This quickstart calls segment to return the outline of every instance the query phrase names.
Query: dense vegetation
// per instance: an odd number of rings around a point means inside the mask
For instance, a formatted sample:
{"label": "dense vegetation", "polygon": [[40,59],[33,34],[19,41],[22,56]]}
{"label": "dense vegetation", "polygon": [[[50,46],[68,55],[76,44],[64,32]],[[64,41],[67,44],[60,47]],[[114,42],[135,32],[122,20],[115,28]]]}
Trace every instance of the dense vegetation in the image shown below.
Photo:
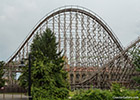
{"label": "dense vegetation", "polygon": [[[38,100],[40,98],[43,100],[44,97],[46,100],[50,100],[52,99],[57,100],[55,99],[60,99],[60,100],[68,97],[69,92],[68,90],[69,86],[67,80],[67,73],[63,70],[64,64],[63,56],[61,52],[58,52],[57,54],[57,47],[56,38],[54,34],[50,29],[46,29],[42,34],[37,34],[33,41],[33,42],[31,45],[31,51],[30,53],[32,58],[31,62],[32,68],[31,66],[32,88],[32,98],[33,96],[34,100]],[[23,68],[24,72],[23,73],[19,79],[20,80],[20,84],[26,88],[27,88],[28,84],[28,68]]]}
{"label": "dense vegetation", "polygon": [[83,90],[79,90],[75,92],[74,96],[72,96],[71,100],[139,100],[140,98],[140,91],[136,90],[135,91],[133,90],[125,89],[125,88],[120,86],[120,85],[115,83],[114,85],[113,83],[111,90],[107,90],[95,89]]}
{"label": "dense vegetation", "polygon": [[[111,89],[109,90],[93,89],[92,88],[88,90],[82,90],[84,89],[78,90],[76,90],[72,92],[69,91],[69,97],[67,98],[41,98],[41,97],[37,99],[33,99],[36,100],[140,100],[140,91],[138,90],[130,90],[120,86],[120,85],[116,83],[114,84],[113,84]],[[41,91],[43,92],[44,95],[46,92]],[[41,94],[42,93],[38,94],[41,95]]]}
{"label": "dense vegetation", "polygon": [[4,71],[4,67],[3,69],[4,63],[3,61],[0,61],[0,88],[4,86],[5,84],[5,79],[3,79]]}

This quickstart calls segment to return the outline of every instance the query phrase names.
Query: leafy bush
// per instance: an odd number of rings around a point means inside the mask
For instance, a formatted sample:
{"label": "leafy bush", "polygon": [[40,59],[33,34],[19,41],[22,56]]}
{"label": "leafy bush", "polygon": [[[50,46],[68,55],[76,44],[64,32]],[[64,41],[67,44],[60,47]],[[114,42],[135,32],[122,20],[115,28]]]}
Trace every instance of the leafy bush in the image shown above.
{"label": "leafy bush", "polygon": [[[126,100],[135,100],[139,98],[140,100],[140,91],[138,90],[131,90],[124,88],[126,87],[121,87],[119,84],[115,83],[112,85],[112,91],[111,91],[113,95],[113,97],[124,97]],[[122,99],[124,98],[120,99],[120,100],[124,100]],[[127,98],[125,98],[125,97],[126,97]]]}
{"label": "leafy bush", "polygon": [[129,94],[128,90],[123,87],[120,86],[120,84],[115,83],[113,84],[112,85],[112,92],[113,96],[119,97],[120,95],[120,97],[124,96],[128,96]]}
{"label": "leafy bush", "polygon": [[95,89],[96,90],[89,89],[91,90],[88,90],[84,92],[79,94],[80,95],[75,94],[71,100],[112,100],[112,95],[109,91],[105,90]]}
{"label": "leafy bush", "polygon": [[105,90],[95,89],[85,90],[87,91],[81,90],[77,92],[77,91],[74,92],[75,94],[72,98],[71,100],[115,100],[119,99],[120,100],[125,100],[123,99],[128,100],[139,100],[140,98],[140,91],[138,90],[130,90],[120,86],[120,85],[116,83],[115,82],[112,86],[111,90]]}
{"label": "leafy bush", "polygon": [[33,100],[63,100],[67,98],[68,97],[68,93],[69,91],[65,88],[54,88],[47,90],[40,87],[41,88],[32,87],[32,90]]}

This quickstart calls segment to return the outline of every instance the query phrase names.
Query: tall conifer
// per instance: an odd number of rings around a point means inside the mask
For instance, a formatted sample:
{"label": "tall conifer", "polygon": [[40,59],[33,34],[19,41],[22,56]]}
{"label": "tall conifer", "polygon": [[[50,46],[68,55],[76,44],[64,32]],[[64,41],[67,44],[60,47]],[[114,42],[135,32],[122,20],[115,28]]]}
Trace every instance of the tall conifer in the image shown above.
{"label": "tall conifer", "polygon": [[[68,91],[67,72],[66,72],[63,70],[64,64],[63,56],[61,52],[57,52],[57,47],[58,43],[56,43],[56,39],[55,34],[49,29],[45,29],[47,30],[40,34],[37,34],[33,40],[33,42],[31,45],[31,52],[30,52],[32,60],[31,59],[32,69],[31,67],[32,73],[31,71],[32,79],[32,94],[34,98],[40,97],[43,98],[64,98],[68,96]],[[27,74],[28,70],[27,68],[24,72]],[[26,74],[25,76],[27,76]],[[23,81],[22,83],[24,83]],[[23,74],[24,76],[24,73]]]}

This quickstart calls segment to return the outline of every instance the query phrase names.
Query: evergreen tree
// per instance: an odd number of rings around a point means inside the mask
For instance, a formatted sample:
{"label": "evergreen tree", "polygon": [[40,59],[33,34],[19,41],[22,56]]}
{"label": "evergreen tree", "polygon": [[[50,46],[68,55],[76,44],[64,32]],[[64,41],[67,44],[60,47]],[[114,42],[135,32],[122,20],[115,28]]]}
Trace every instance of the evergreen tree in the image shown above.
{"label": "evergreen tree", "polygon": [[[35,37],[32,44],[31,45],[31,51],[30,53],[32,57],[31,63],[32,65],[31,72],[32,70],[31,76],[32,74],[32,94],[34,98],[39,98],[37,97],[46,98],[60,98],[62,99],[68,96],[68,83],[66,79],[67,79],[67,71],[66,73],[63,69],[64,65],[63,54],[62,56],[61,52],[57,53],[57,47],[58,43],[56,43],[56,39],[55,35],[50,29],[46,29],[43,33],[38,35],[38,33]],[[26,86],[29,84],[26,84],[25,80],[28,81],[27,77],[28,71],[27,72],[28,68],[24,69],[24,72],[21,79],[25,81],[20,83],[22,83],[22,85]]]}
{"label": "evergreen tree", "polygon": [[4,86],[5,82],[5,80],[3,78],[4,72],[3,68],[4,64],[4,61],[0,61],[0,88]]}

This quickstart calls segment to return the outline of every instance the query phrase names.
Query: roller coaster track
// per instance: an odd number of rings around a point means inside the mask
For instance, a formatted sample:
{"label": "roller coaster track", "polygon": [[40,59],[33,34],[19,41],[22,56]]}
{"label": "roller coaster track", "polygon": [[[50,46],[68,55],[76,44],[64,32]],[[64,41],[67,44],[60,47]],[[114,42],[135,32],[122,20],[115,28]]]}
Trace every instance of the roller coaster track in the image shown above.
{"label": "roller coaster track", "polygon": [[[79,83],[75,84],[71,84],[73,90],[74,89],[79,88],[77,89],[84,88],[91,88],[92,82],[93,84],[95,80],[96,81],[101,82],[96,79],[96,78],[99,73],[101,73],[101,74],[105,72],[106,67],[111,66],[109,67],[113,67],[115,60],[120,60],[120,58],[127,58],[124,60],[128,60],[128,64],[132,65],[131,66],[131,70],[128,72],[130,72],[129,74],[127,73],[124,78],[126,80],[128,75],[134,76],[131,74],[135,72],[135,68],[132,62],[133,58],[129,57],[133,55],[129,55],[130,51],[130,49],[132,53],[134,53],[134,50],[137,49],[135,48],[140,49],[140,37],[137,38],[137,39],[133,41],[121,52],[110,61],[106,64],[99,70],[97,71],[99,72],[94,73],[92,76],[87,79],[86,79]],[[129,89],[130,88],[134,88],[133,89],[140,85],[140,84],[135,83],[134,81],[129,79]],[[107,80],[104,76],[102,81],[107,82],[108,78]],[[122,66],[120,63],[119,66],[124,67],[128,68],[127,67],[127,63],[126,66]],[[131,83],[130,82],[133,82],[133,85],[130,87]],[[140,73],[137,74],[140,76]],[[109,83],[108,81],[109,85],[112,85]],[[123,80],[120,81],[124,82]],[[131,49],[133,49],[133,51],[132,51]],[[117,82],[117,80],[114,81]],[[108,86],[109,88],[111,87],[109,86]],[[110,80],[111,82],[111,79]]]}
{"label": "roller coaster track", "polygon": [[[19,47],[14,53],[7,61],[6,66],[9,66],[9,71],[13,70],[14,66],[18,66],[19,62],[24,58],[27,58],[30,51],[30,46],[34,37],[37,33],[41,34],[48,28],[49,28],[55,33],[58,44],[58,51],[63,50],[64,55],[67,57],[68,61],[67,63],[72,67],[88,67],[86,68],[93,67],[98,67],[99,69],[98,71],[93,73],[91,77],[89,77],[85,80],[83,80],[79,83],[71,83],[71,85],[77,87],[81,86],[82,87],[85,85],[89,85],[93,83],[93,81],[97,81],[96,79],[100,80],[103,83],[108,81],[108,85],[112,81],[112,77],[108,78],[105,77],[107,70],[109,75],[115,73],[120,75],[114,77],[117,79],[114,81],[123,81],[127,79],[128,79],[127,75],[132,76],[133,73],[135,69],[133,66],[132,62],[132,58],[129,52],[129,50],[133,49],[136,45],[138,49],[139,47],[140,38],[139,38],[134,42],[126,48],[124,49],[120,42],[113,32],[111,28],[107,25],[105,21],[92,11],[82,7],[76,6],[65,6],[54,10],[41,19],[34,27],[27,37]],[[132,68],[132,71],[127,69]],[[100,75],[101,79],[97,77]],[[130,72],[130,75],[127,73]],[[9,76],[10,78],[10,73]]]}

